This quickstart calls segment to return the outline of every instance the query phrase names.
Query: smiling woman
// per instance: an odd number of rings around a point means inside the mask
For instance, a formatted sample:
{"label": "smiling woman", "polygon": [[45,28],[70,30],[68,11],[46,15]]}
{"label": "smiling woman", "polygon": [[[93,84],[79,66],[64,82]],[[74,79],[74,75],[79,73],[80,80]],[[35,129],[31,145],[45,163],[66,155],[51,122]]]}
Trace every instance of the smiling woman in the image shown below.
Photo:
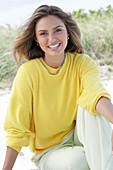
{"label": "smiling woman", "polygon": [[[65,50],[65,52],[70,51],[68,52],[73,52],[75,51],[79,53],[84,53],[84,51],[83,47],[81,43],[81,34],[79,29],[76,23],[72,18],[71,14],[68,14],[68,15],[65,13],[62,14],[63,11],[60,8],[59,13],[56,13],[57,9],[57,6],[56,9],[50,12],[45,9],[43,13],[42,14],[41,8],[37,9],[36,10],[26,24],[21,28],[20,29],[20,34],[16,40],[15,40],[13,48],[13,52],[16,60],[18,55],[20,62],[23,57],[24,57],[28,59],[29,60],[35,58],[44,57],[44,52],[40,46],[37,46],[37,37],[36,37],[37,35],[39,39],[44,42],[46,36],[44,35],[47,35],[48,31],[50,31],[50,26],[48,25],[48,21],[51,25],[53,21],[54,22],[52,27],[53,31],[53,33],[48,35],[51,36],[56,35],[56,33],[60,35],[62,33],[69,34],[69,36],[68,35],[64,38],[68,38],[69,37],[69,42],[66,47]],[[67,43],[67,39],[65,43],[65,40],[62,44]],[[56,28],[60,26],[60,30]],[[39,28],[38,28],[40,25],[40,31]],[[55,16],[55,22],[54,20],[54,18]],[[56,25],[55,23],[56,21],[57,23]],[[47,45],[51,45],[51,43]],[[43,19],[43,20],[41,19],[42,17]],[[42,8],[43,10],[43,5]],[[53,37],[48,37],[51,38]],[[52,22],[51,20],[52,18]],[[23,29],[23,33],[22,31]],[[68,29],[68,33],[67,31]]]}
{"label": "smiling woman", "polygon": [[[35,28],[36,34],[36,41],[39,45],[42,50],[43,50],[45,55],[44,56],[43,60],[50,66],[54,68],[60,67],[62,62],[63,62],[65,54],[64,53],[66,47],[68,42],[69,37],[69,33],[68,35],[67,30],[62,20],[55,16],[50,15],[45,17],[44,17],[41,19],[39,21],[36,25],[36,30]],[[57,61],[57,66],[56,64]],[[49,26],[48,24],[49,22]]]}
{"label": "smiling woman", "polygon": [[111,170],[113,166],[112,147],[111,148],[112,129],[109,122],[113,123],[113,106],[110,100],[110,96],[104,87],[100,80],[100,72],[95,63],[88,55],[84,54],[84,50],[81,41],[81,34],[76,22],[72,18],[70,14],[66,13],[61,9],[55,6],[44,5],[37,8],[29,20],[24,26],[14,43],[13,50],[14,56],[20,59],[25,58],[30,60],[20,66],[14,81],[11,98],[5,119],[4,128],[7,132],[7,138],[6,142],[7,150],[3,170],[11,170],[15,162],[17,156],[23,146],[29,146],[31,151],[35,154],[32,160],[41,170],[80,170]]}

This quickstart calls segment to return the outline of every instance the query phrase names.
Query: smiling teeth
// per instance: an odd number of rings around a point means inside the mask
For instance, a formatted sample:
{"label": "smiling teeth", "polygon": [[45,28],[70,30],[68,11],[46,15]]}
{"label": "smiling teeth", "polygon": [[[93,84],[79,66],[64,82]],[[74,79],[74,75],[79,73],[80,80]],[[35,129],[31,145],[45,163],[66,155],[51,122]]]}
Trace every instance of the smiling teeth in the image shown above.
{"label": "smiling teeth", "polygon": [[57,44],[53,46],[49,46],[49,48],[55,48],[59,46],[59,44]]}

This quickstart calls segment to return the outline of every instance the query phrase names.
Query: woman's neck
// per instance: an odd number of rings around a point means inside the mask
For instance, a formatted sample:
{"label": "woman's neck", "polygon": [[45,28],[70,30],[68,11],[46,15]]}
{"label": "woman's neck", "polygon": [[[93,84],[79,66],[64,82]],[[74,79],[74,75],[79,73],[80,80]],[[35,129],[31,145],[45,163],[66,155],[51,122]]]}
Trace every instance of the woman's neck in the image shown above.
{"label": "woman's neck", "polygon": [[53,68],[57,68],[61,66],[64,60],[65,55],[64,57],[64,55],[60,56],[55,56],[57,57],[51,56],[44,56],[43,60],[44,60],[45,63],[49,66]]}

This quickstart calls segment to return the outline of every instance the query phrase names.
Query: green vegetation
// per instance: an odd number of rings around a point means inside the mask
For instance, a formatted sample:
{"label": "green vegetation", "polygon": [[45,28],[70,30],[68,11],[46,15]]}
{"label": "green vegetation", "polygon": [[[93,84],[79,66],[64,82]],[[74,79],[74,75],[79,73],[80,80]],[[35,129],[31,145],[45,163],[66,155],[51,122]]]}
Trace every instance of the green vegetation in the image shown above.
{"label": "green vegetation", "polygon": [[109,5],[105,11],[103,8],[102,8],[97,11],[91,10],[90,9],[88,13],[85,13],[84,9],[80,9],[77,13],[77,11],[73,11],[72,15],[77,22],[79,26],[82,33],[82,42],[86,52],[88,54],[94,59],[100,59],[102,60],[104,64],[108,64],[108,63],[113,65],[113,23],[112,25],[113,17],[113,8]]}
{"label": "green vegetation", "polygon": [[[82,42],[85,49],[85,52],[101,65],[106,65],[113,66],[113,8],[109,5],[104,11],[103,7],[96,11],[94,10],[90,10],[86,13],[84,9],[80,9],[79,11],[73,11],[72,13],[73,17],[77,22],[79,26],[82,33]],[[11,55],[10,51],[13,41],[16,36],[17,32],[17,28],[13,28],[9,25],[7,25],[7,28],[0,26],[0,87],[11,85],[12,81],[13,80],[15,75],[18,68],[15,61],[14,57]],[[109,68],[108,71],[111,71],[111,68]]]}
{"label": "green vegetation", "polygon": [[10,27],[12,26],[8,25],[7,24],[7,28],[0,26],[0,88],[7,86],[10,84],[11,86],[12,80],[13,80],[16,73],[17,69],[16,63],[13,56],[11,55],[10,50],[11,49],[14,38],[16,35],[17,28],[16,30],[16,28],[14,29]]}

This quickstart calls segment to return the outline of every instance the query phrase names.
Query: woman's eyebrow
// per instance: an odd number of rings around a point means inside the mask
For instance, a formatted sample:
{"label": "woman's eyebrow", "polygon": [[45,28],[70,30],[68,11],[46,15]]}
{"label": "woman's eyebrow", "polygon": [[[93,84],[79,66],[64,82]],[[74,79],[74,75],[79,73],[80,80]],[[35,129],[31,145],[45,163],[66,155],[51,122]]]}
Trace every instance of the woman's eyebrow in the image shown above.
{"label": "woman's eyebrow", "polygon": [[55,27],[54,26],[53,30],[59,28],[60,27],[64,27],[61,25],[59,25]]}
{"label": "woman's eyebrow", "polygon": [[48,31],[46,30],[40,30],[37,32]]}
{"label": "woman's eyebrow", "polygon": [[[61,25],[59,25],[53,28],[53,30],[54,30],[60,27],[64,27]],[[46,30],[39,30],[38,32],[44,31],[48,31]]]}

